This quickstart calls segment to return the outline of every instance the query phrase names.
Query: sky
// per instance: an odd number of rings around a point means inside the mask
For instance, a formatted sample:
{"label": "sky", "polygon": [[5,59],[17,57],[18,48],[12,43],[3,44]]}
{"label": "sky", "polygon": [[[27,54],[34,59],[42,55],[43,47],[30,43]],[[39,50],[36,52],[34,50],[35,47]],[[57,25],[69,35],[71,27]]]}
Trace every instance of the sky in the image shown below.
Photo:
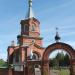
{"label": "sky", "polygon": [[[35,16],[40,22],[40,29],[41,35],[43,38],[43,46],[46,47],[51,44],[54,43],[55,43],[55,39],[54,39],[56,32],[55,28],[58,27],[59,29],[59,34],[61,38],[61,40],[59,41],[69,44],[75,49],[75,0],[33,0],[33,11]],[[9,45],[10,45],[12,40],[15,40],[13,41],[18,42],[16,41],[17,39],[17,35],[20,34],[21,29],[20,26],[20,22],[23,18],[24,20],[27,13],[28,7],[28,0],[0,0],[0,59],[2,59],[6,60],[7,58],[7,49]]]}

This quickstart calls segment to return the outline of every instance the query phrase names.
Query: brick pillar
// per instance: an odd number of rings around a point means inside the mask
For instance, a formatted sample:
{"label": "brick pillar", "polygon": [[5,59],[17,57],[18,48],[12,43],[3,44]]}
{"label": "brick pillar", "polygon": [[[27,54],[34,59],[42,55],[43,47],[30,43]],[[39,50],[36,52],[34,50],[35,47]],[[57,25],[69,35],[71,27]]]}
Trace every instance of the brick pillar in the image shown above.
{"label": "brick pillar", "polygon": [[28,75],[32,75],[31,69],[28,65]]}
{"label": "brick pillar", "polygon": [[70,72],[71,70],[71,75],[75,75],[75,59],[72,59],[71,62],[71,69]]}
{"label": "brick pillar", "polygon": [[13,71],[11,67],[9,67],[8,74],[9,75],[13,75]]}
{"label": "brick pillar", "polygon": [[24,75],[28,75],[28,68],[27,64],[28,66],[27,61],[27,50],[28,46],[24,47],[23,48],[25,52],[24,55],[25,53],[24,57],[25,55],[24,63],[25,61],[24,71]]}
{"label": "brick pillar", "polygon": [[34,75],[34,69],[33,64],[29,64],[31,65],[28,65],[28,75]]}
{"label": "brick pillar", "polygon": [[42,70],[41,74],[44,75],[50,75],[49,67],[49,63],[46,61],[47,62],[43,62],[42,65]]}
{"label": "brick pillar", "polygon": [[24,68],[24,75],[28,75],[28,67],[26,65]]}

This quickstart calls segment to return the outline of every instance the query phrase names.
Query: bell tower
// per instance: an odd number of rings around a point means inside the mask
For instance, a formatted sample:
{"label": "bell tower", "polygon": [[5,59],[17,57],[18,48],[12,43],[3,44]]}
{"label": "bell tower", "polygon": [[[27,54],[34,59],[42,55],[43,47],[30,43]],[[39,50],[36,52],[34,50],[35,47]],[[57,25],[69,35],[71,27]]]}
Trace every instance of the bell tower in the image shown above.
{"label": "bell tower", "polygon": [[21,23],[21,35],[24,35],[32,37],[39,37],[40,36],[40,32],[39,28],[40,30],[39,26],[40,22],[36,19],[33,17],[32,18],[24,19],[26,20],[21,20],[20,25]]}
{"label": "bell tower", "polygon": [[21,45],[26,44],[26,46],[28,42],[26,42],[29,38],[29,42],[31,38],[32,42],[34,39],[36,42],[36,38],[38,40],[40,40],[39,43],[40,46],[42,46],[42,41],[41,43],[42,39],[40,36],[40,24],[39,20],[37,20],[34,16],[32,9],[32,0],[29,0],[28,2],[29,6],[28,7],[28,11],[26,16],[24,20],[21,20],[20,25],[21,23],[21,35],[19,35],[17,36],[18,40],[18,43]]}
{"label": "bell tower", "polygon": [[14,44],[14,41],[11,46],[8,47],[8,62],[11,64],[16,64],[17,65],[23,63],[27,60],[29,60],[33,58],[34,59],[38,60],[42,58],[42,55],[45,49],[46,48],[42,47],[42,39],[44,38],[40,37],[40,24],[39,20],[37,20],[34,16],[32,9],[32,0],[29,0],[28,2],[29,6],[28,7],[28,11],[26,16],[24,20],[21,20],[20,24],[21,26],[21,32],[17,37],[17,41],[18,39],[17,45]]}
{"label": "bell tower", "polygon": [[32,10],[32,0],[29,0],[29,1],[28,5],[29,3],[28,11],[27,16],[26,14],[25,20],[21,20],[20,25],[21,23],[21,35],[25,35],[35,37],[39,37],[40,33],[39,26],[40,22],[35,18]]}

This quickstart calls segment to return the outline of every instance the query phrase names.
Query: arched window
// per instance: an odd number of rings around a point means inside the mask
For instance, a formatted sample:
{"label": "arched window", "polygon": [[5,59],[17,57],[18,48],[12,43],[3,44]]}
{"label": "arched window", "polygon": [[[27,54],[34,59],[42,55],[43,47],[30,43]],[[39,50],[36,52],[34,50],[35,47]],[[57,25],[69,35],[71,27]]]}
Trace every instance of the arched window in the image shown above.
{"label": "arched window", "polygon": [[16,53],[15,57],[15,61],[18,62],[19,62],[19,53]]}
{"label": "arched window", "polygon": [[36,26],[32,25],[32,31],[35,31],[35,27]]}
{"label": "arched window", "polygon": [[39,55],[37,53],[33,53],[33,59],[38,60],[39,59]]}
{"label": "arched window", "polygon": [[16,52],[14,53],[13,62],[16,63],[20,62],[20,53],[18,52]]}
{"label": "arched window", "polygon": [[28,25],[24,25],[24,32],[27,32],[28,30]]}

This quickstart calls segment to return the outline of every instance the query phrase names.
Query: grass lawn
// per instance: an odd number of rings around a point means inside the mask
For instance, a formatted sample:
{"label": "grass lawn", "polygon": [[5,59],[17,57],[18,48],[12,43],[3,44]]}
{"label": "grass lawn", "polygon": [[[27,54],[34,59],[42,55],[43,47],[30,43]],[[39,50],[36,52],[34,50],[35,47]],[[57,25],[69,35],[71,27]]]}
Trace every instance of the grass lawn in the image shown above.
{"label": "grass lawn", "polygon": [[60,74],[61,75],[70,75],[70,73],[69,69],[61,69]]}
{"label": "grass lawn", "polygon": [[50,70],[50,74],[53,75],[70,75],[70,73],[69,69],[67,69],[55,70],[51,69],[53,70]]}

